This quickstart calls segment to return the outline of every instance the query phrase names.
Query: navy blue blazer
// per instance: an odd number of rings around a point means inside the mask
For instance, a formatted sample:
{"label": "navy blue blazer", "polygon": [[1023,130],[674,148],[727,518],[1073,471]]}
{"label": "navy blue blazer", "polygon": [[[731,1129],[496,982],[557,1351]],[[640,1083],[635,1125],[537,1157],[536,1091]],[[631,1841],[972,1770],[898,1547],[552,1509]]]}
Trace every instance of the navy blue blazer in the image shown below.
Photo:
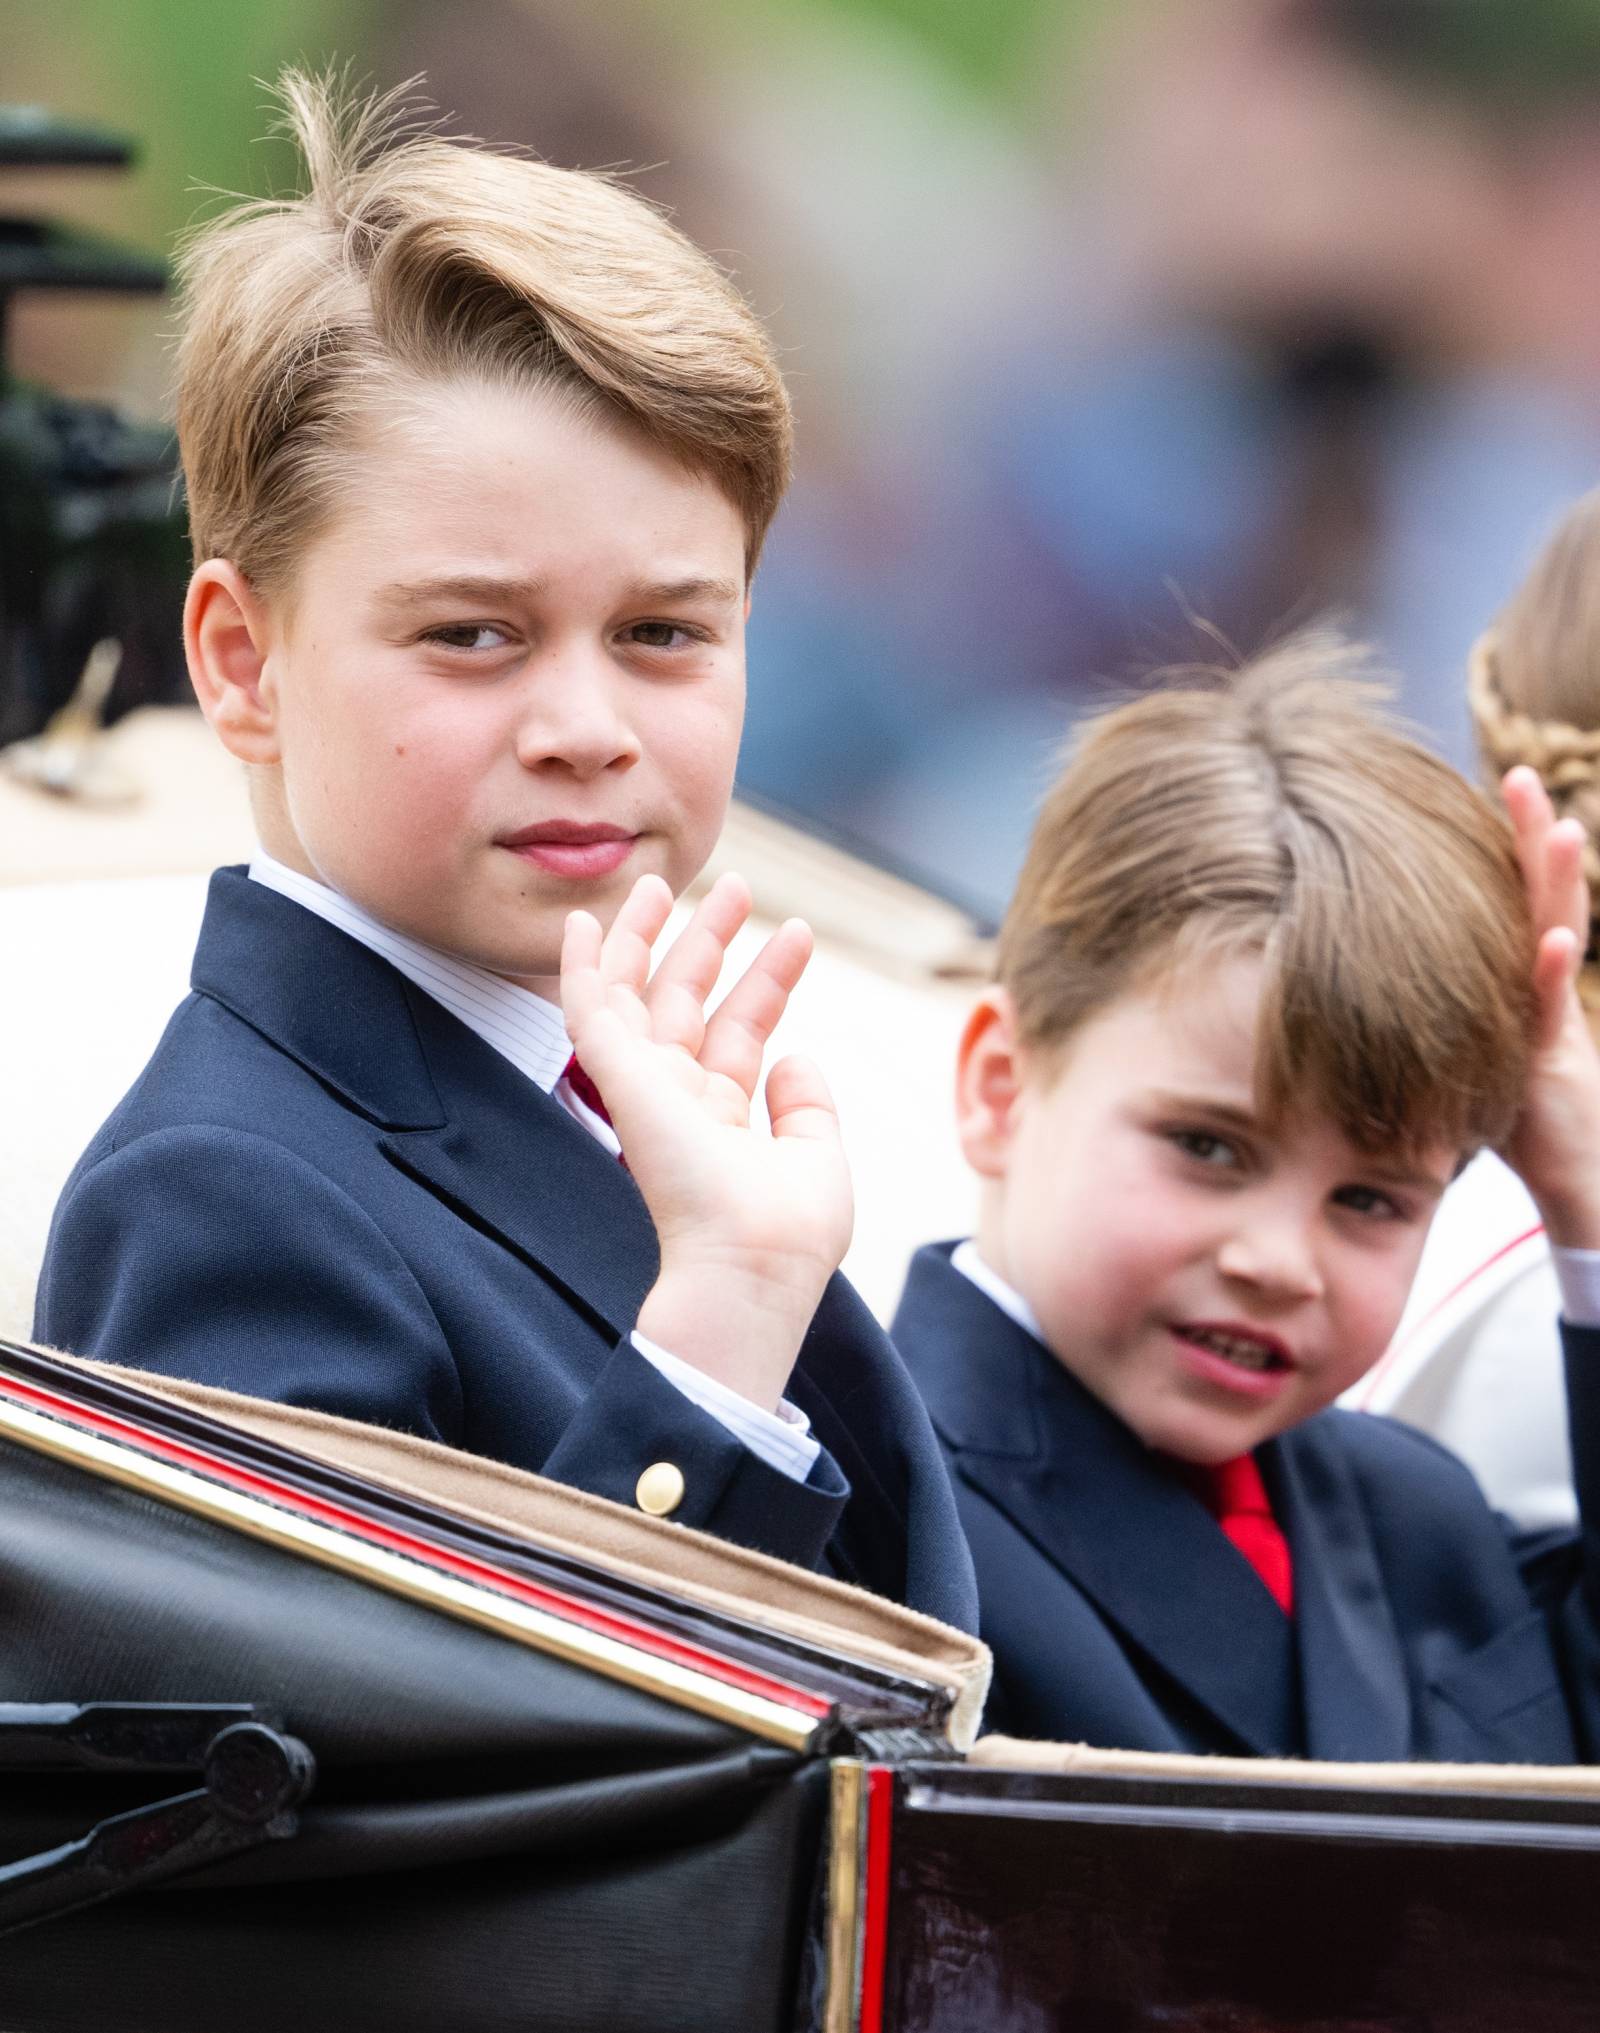
{"label": "navy blue blazer", "polygon": [[641,1470],[665,1459],[686,1477],[678,1520],[847,1579],[971,1629],[976,1594],[950,1488],[927,1417],[889,1341],[842,1277],[831,1281],[803,1346],[789,1394],[808,1414],[824,1451],[804,1485],[765,1464],[635,1352],[628,1337],[659,1264],[655,1231],[633,1179],[556,1102],[370,949],[236,869],[214,875],[186,1002],[176,1011],[147,1068],[77,1163],[55,1212],[39,1290],[35,1337],[65,1349],[417,1433],[631,1503]]}
{"label": "navy blue blazer", "polygon": [[[1433,1441],[1389,1419],[1330,1409],[1264,1445],[1257,1457],[1294,1560],[1295,1611],[1288,1619],[1189,1485],[951,1263],[944,1244],[916,1255],[892,1332],[924,1394],[956,1479],[959,1506],[978,1572],[981,1632],[995,1653],[996,1681],[987,1726],[1023,1735],[1139,1749],[1370,1760],[1407,1759],[1563,1763],[1600,1757],[1600,1547],[1560,1533],[1520,1539],[1490,1509],[1467,1468]],[[1567,1329],[1575,1471],[1587,1536],[1600,1520],[1600,1331]]]}

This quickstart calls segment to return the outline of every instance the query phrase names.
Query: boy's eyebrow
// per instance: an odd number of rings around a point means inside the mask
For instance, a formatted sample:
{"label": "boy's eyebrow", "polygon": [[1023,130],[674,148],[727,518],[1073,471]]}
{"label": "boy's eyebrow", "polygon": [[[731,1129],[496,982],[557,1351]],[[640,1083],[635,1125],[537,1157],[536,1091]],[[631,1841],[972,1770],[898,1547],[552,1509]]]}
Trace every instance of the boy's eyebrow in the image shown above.
{"label": "boy's eyebrow", "polygon": [[396,609],[430,604],[439,600],[481,601],[486,603],[534,597],[543,589],[540,581],[485,574],[448,574],[411,581],[396,582],[381,589],[377,597],[381,604]]}
{"label": "boy's eyebrow", "polygon": [[1451,1177],[1442,1178],[1428,1170],[1374,1161],[1363,1167],[1364,1174],[1377,1182],[1441,1196],[1451,1182]]}
{"label": "boy's eyebrow", "polygon": [[1159,1090],[1150,1098],[1158,1108],[1178,1112],[1202,1113],[1225,1124],[1258,1133],[1262,1127],[1260,1120],[1251,1108],[1226,1101],[1204,1093],[1190,1093],[1173,1090]]}
{"label": "boy's eyebrow", "polygon": [[[1206,1095],[1162,1091],[1153,1096],[1155,1104],[1164,1110],[1200,1114],[1223,1125],[1259,1134],[1263,1127],[1259,1117],[1250,1109]],[[1382,1159],[1363,1159],[1360,1168],[1363,1177],[1379,1183],[1437,1195],[1442,1194],[1451,1181],[1427,1169]]]}
{"label": "boy's eyebrow", "polygon": [[[547,581],[489,574],[450,574],[410,581],[398,581],[382,589],[377,597],[383,606],[397,610],[430,605],[441,600],[494,604],[502,602],[532,602],[546,591]],[[629,600],[666,604],[701,601],[732,605],[743,599],[743,587],[726,578],[690,576],[679,579],[640,584],[630,589]]]}
{"label": "boy's eyebrow", "polygon": [[731,580],[717,577],[688,577],[683,579],[645,584],[634,589],[635,596],[647,601],[669,604],[702,600],[722,604],[734,604],[743,600],[744,586]]}

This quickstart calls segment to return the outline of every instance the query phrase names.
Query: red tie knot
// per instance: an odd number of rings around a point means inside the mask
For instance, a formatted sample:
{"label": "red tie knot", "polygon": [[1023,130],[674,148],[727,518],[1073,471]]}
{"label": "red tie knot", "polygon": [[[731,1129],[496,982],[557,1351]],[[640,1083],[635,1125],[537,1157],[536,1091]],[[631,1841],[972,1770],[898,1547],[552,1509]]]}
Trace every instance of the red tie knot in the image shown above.
{"label": "red tie knot", "polygon": [[605,1122],[610,1126],[611,1118],[598,1089],[594,1082],[581,1065],[574,1053],[569,1059],[562,1075],[572,1093]]}
{"label": "red tie knot", "polygon": [[1225,1522],[1230,1516],[1272,1517],[1272,1510],[1263,1479],[1253,1454],[1248,1453],[1217,1465],[1211,1470],[1212,1506],[1219,1519]]}

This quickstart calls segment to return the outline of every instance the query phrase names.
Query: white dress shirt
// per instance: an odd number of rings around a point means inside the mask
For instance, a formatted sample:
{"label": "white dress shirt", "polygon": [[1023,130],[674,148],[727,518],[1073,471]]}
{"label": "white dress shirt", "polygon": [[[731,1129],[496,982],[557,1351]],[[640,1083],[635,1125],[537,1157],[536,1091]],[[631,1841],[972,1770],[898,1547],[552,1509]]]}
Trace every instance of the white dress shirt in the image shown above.
{"label": "white dress shirt", "polygon": [[1600,1326],[1600,1250],[1552,1246],[1550,1252],[1561,1296],[1561,1316],[1571,1325],[1589,1327]]}
{"label": "white dress shirt", "polygon": [[[561,1010],[551,1002],[483,968],[441,952],[388,927],[340,893],[259,851],[249,866],[249,877],[323,918],[377,954],[456,1017],[544,1092],[553,1096],[611,1155],[620,1157],[621,1146],[610,1124],[574,1093],[564,1075],[572,1053]],[[821,1449],[805,1414],[785,1400],[774,1415],[635,1331],[632,1344],[664,1377],[772,1467],[802,1482],[808,1477]]]}

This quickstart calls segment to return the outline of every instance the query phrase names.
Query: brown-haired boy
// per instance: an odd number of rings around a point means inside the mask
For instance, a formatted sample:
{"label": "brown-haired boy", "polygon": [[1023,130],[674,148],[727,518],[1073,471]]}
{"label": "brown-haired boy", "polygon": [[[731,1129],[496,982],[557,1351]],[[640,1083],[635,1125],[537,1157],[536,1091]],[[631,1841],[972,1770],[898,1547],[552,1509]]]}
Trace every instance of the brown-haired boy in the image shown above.
{"label": "brown-haired boy", "polygon": [[1156,693],[1097,721],[1047,800],[1001,938],[998,979],[967,1023],[957,1076],[962,1147],[984,1184],[976,1240],[919,1252],[893,1329],[944,1441],[979,1577],[981,1626],[996,1655],[996,1727],[1125,1747],[1347,1758],[1569,1761],[1600,1752],[1600,1653],[1587,1540],[1509,1539],[1464,1467],[1428,1439],[1388,1421],[1327,1408],[1383,1351],[1403,1305],[1435,1204],[1468,1152],[1499,1139],[1540,1205],[1562,1265],[1575,1454],[1586,1517],[1600,1519],[1600,1069],[1571,985],[1587,923],[1580,826],[1556,820],[1530,771],[1506,780],[1514,833],[1482,795],[1381,717],[1360,682],[1362,659],[1331,636],[1306,636],[1229,679]]}
{"label": "brown-haired boy", "polygon": [[785,925],[713,1015],[705,1004],[749,900],[736,879],[716,884],[652,977],[649,949],[721,829],[740,735],[749,579],[789,470],[790,409],[764,333],[716,268],[649,207],[617,184],[421,134],[401,138],[321,84],[291,77],[285,92],[311,177],[304,197],[240,209],[202,232],[189,253],[178,415],[197,561],[184,623],[192,679],[212,727],[248,769],[262,855],[214,879],[187,1003],[64,1189],[41,1280],[37,1333],[68,1348],[413,1430],[838,1573],[958,1622],[972,1619],[971,1573],[931,1429],[893,1350],[835,1271],[850,1230],[850,1191],[827,1090],[802,1061],[779,1063],[765,1086],[773,1136],[749,1126],[764,1046],[810,951],[804,926]]}

